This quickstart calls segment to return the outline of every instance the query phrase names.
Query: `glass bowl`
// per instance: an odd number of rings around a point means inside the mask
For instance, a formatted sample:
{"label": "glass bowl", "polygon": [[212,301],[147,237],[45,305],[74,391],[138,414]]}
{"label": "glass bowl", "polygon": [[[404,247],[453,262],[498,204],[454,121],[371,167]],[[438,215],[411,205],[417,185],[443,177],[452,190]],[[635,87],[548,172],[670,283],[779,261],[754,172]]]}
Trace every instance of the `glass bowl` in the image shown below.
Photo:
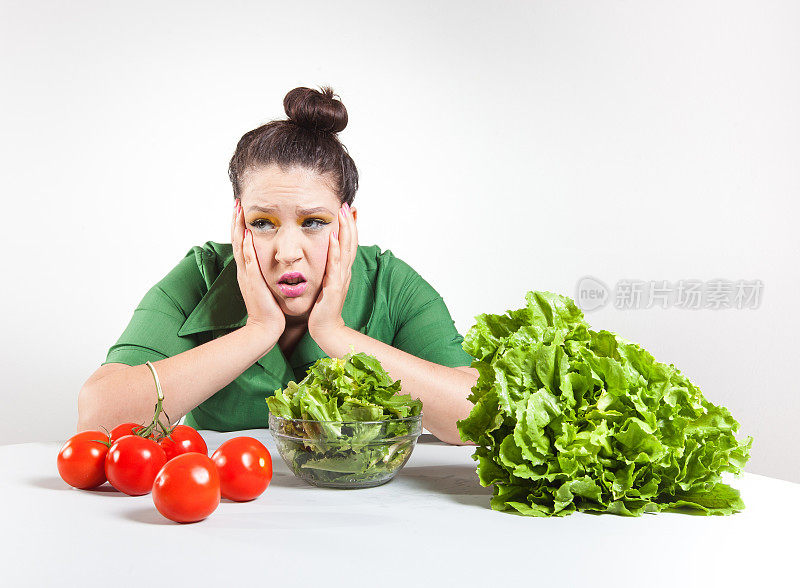
{"label": "glass bowl", "polygon": [[378,486],[391,480],[408,460],[422,431],[422,414],[403,418],[395,418],[378,421],[320,421],[283,418],[269,413],[269,427],[281,457],[295,475],[312,485],[323,487],[346,488],[362,488]]}

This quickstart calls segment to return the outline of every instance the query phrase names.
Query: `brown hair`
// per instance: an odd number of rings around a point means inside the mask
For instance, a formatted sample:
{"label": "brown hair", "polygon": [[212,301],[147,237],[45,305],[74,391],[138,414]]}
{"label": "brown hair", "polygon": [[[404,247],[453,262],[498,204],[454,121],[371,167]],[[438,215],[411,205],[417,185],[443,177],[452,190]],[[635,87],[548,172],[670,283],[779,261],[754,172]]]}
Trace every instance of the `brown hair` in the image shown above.
{"label": "brown hair", "polygon": [[332,87],[321,87],[322,92],[305,87],[299,87],[288,92],[283,101],[284,109],[288,116],[287,120],[274,120],[244,134],[239,141],[229,165],[228,175],[232,183],[235,198],[239,199],[248,174],[255,169],[273,164],[285,171],[293,167],[303,167],[326,177],[342,203],[352,204],[358,187],[358,173],[354,162],[336,135],[346,127],[348,120],[346,108],[340,100],[335,100]]}

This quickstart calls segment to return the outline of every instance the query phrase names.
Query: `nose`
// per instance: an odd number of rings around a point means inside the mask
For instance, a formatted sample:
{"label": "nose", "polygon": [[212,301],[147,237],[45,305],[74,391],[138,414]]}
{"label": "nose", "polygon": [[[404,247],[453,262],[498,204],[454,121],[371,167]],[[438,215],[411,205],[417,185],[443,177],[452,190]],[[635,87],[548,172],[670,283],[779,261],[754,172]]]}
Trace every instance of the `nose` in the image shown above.
{"label": "nose", "polygon": [[275,254],[275,258],[278,263],[282,265],[290,265],[302,258],[301,238],[291,230],[287,231],[282,228],[278,232],[275,243],[276,249]]}

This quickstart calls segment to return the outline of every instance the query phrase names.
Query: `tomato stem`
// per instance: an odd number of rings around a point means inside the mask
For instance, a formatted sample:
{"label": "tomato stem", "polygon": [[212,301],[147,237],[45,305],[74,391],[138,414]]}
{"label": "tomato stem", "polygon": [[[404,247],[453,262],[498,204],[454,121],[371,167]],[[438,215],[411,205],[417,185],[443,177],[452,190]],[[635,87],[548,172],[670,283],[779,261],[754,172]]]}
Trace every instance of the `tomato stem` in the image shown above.
{"label": "tomato stem", "polygon": [[[146,364],[151,371],[153,375],[157,390],[157,402],[154,409],[154,416],[152,422],[142,430],[136,433],[141,436],[147,438],[155,431],[157,427],[161,429],[160,436],[169,436],[171,432],[169,418],[167,414],[163,409],[163,405],[164,395],[157,374],[153,365],[148,360]],[[167,426],[160,422],[160,418],[162,411],[167,418]]]}
{"label": "tomato stem", "polygon": [[[159,398],[154,408],[154,417],[151,423],[146,427],[135,434],[144,437],[149,437],[157,428],[161,430],[157,433],[161,436],[169,436],[172,430],[169,426],[169,418],[166,412],[163,410],[162,399]],[[160,419],[162,412],[167,418],[167,425],[165,426]]]}
{"label": "tomato stem", "polygon": [[107,439],[105,441],[99,440],[93,440],[104,445],[108,448],[110,448],[112,444],[111,441],[111,436],[107,429],[104,427],[102,427],[104,431],[105,431],[107,435]]}
{"label": "tomato stem", "polygon": [[105,433],[106,433],[107,437],[106,441],[95,440],[98,442],[103,444],[107,447],[110,448],[112,444],[111,441],[111,435],[107,428],[105,426],[101,425],[101,427]]}

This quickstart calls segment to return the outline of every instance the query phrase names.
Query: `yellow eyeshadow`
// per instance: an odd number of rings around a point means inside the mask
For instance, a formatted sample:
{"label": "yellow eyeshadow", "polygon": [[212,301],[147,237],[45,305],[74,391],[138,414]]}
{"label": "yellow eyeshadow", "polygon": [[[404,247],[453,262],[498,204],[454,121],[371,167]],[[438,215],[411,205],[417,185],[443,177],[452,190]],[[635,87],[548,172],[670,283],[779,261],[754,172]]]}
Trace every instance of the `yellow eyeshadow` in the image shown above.
{"label": "yellow eyeshadow", "polygon": [[[332,222],[332,219],[326,215],[316,215],[298,219],[297,224],[301,226],[308,220],[317,220],[330,223]],[[280,222],[277,218],[265,215],[259,215],[247,220],[248,223],[252,223],[258,220],[265,220],[273,224],[274,227],[280,226]]]}
{"label": "yellow eyeshadow", "polygon": [[329,218],[325,216],[321,215],[316,215],[318,216],[311,216],[303,218],[298,220],[298,224],[301,225],[306,221],[309,220],[317,220],[331,222],[333,221]]}
{"label": "yellow eyeshadow", "polygon": [[278,226],[279,222],[276,218],[268,216],[262,215],[258,215],[248,220],[248,222],[254,222],[257,220],[266,220],[272,223],[273,225]]}

